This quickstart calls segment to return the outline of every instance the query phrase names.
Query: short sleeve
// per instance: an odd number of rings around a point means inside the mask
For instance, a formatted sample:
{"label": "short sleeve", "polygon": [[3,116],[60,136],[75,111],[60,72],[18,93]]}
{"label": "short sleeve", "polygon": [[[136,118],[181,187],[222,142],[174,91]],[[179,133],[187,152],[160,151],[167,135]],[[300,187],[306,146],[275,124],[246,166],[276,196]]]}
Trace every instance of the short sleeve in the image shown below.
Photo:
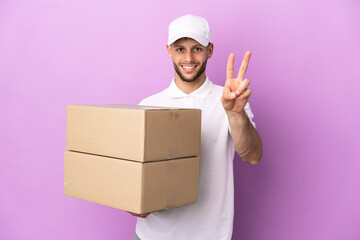
{"label": "short sleeve", "polygon": [[138,103],[138,105],[142,105],[146,106],[149,105],[148,100],[147,102],[147,98],[146,98],[142,100]]}
{"label": "short sleeve", "polygon": [[247,103],[244,108],[245,112],[253,126],[254,126],[255,129],[256,127],[256,126],[254,122],[253,121],[254,114],[253,114],[251,110],[250,105],[251,104]]}

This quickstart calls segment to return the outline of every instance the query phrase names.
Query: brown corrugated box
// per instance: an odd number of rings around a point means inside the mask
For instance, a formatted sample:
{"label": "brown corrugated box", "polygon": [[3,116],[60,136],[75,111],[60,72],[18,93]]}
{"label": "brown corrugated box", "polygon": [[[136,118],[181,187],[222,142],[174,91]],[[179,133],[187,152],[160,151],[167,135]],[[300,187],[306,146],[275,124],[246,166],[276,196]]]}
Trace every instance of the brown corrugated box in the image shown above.
{"label": "brown corrugated box", "polygon": [[67,150],[65,154],[65,182],[64,193],[69,196],[140,214],[196,203],[198,195],[198,182],[199,160],[201,132],[201,109],[174,109],[155,107],[124,105],[68,105],[67,110]]}
{"label": "brown corrugated box", "polygon": [[185,205],[197,202],[198,192],[198,176],[199,158],[195,157],[143,163],[76,152],[65,151],[65,179],[64,183],[65,195],[136,213],[141,214]]}
{"label": "brown corrugated box", "polygon": [[170,109],[166,108],[126,105],[69,105],[67,108],[67,131],[66,146],[68,150],[83,152],[144,162],[185,157],[196,156],[200,155],[201,129],[201,110],[197,109]]}

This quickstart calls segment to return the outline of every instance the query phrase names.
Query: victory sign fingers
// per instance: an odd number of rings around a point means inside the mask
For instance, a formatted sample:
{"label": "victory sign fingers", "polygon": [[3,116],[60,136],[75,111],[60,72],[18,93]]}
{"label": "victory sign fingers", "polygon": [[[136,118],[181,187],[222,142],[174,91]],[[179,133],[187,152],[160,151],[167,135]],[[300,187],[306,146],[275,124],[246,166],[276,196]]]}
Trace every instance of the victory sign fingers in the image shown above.
{"label": "victory sign fingers", "polygon": [[251,90],[247,88],[251,82],[247,79],[244,79],[245,74],[251,57],[251,52],[247,51],[244,56],[238,74],[236,78],[234,78],[234,68],[235,54],[233,53],[230,54],[228,59],[226,73],[226,80],[223,93],[222,99],[223,105],[226,110],[230,109],[239,110],[243,108],[251,94]]}
{"label": "victory sign fingers", "polygon": [[234,66],[235,54],[233,53],[230,54],[228,60],[227,64],[226,79],[225,87],[227,87],[229,91],[230,92],[234,92],[238,96],[244,92],[249,84],[250,83],[248,79],[243,80],[245,74],[250,60],[251,54],[250,50],[249,52],[248,50],[245,54],[237,76],[235,79],[233,74],[234,70]]}

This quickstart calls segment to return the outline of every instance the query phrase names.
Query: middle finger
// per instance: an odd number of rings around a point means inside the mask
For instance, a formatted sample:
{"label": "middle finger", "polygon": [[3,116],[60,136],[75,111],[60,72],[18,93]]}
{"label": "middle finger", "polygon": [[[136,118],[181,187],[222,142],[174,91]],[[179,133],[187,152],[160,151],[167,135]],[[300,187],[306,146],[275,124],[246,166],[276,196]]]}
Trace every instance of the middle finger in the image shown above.
{"label": "middle finger", "polygon": [[241,64],[237,78],[239,80],[243,80],[243,78],[245,74],[250,60],[251,54],[250,50],[249,52],[248,50],[245,54]]}

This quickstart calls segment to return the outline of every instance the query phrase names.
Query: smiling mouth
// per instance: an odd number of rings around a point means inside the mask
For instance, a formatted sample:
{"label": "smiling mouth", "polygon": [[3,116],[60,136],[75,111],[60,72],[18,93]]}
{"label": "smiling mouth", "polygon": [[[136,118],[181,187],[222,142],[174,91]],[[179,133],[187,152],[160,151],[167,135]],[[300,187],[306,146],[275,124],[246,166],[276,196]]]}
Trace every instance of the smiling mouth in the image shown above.
{"label": "smiling mouth", "polygon": [[187,65],[181,65],[182,68],[185,72],[190,73],[194,71],[198,65],[189,65],[191,66]]}

